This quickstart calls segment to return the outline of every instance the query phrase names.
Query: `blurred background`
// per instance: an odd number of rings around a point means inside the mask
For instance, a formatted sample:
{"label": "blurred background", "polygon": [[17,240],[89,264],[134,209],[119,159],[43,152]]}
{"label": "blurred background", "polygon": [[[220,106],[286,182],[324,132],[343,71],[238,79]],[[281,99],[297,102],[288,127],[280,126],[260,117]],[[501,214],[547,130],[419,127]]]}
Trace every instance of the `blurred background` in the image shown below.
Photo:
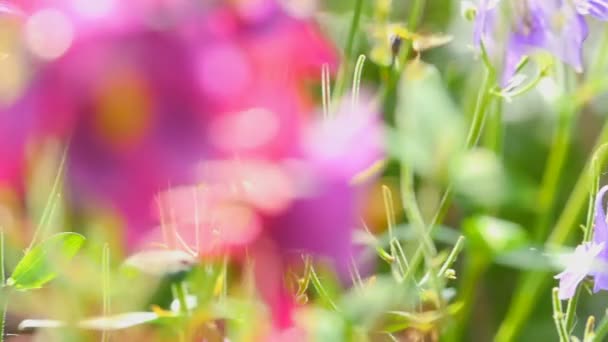
{"label": "blurred background", "polygon": [[[484,83],[484,63],[474,42],[471,4],[454,0],[323,0],[141,0],[125,2],[109,0],[32,0],[20,2],[0,1],[0,221],[3,257],[2,302],[7,308],[5,337],[14,341],[159,341],[168,340],[191,341],[420,341],[557,340],[550,293],[564,265],[564,255],[582,240],[594,169],[602,180],[601,154],[591,166],[593,152],[608,139],[605,120],[608,31],[603,24],[591,18],[584,48],[584,73],[575,73],[557,61],[543,65],[544,58],[533,58],[519,71],[535,84],[522,92],[494,85],[478,138],[471,141]],[[604,292],[592,296],[586,283],[581,292],[572,335],[582,336],[588,316],[603,318],[608,304]],[[444,209],[441,202],[447,188],[449,195]]]}

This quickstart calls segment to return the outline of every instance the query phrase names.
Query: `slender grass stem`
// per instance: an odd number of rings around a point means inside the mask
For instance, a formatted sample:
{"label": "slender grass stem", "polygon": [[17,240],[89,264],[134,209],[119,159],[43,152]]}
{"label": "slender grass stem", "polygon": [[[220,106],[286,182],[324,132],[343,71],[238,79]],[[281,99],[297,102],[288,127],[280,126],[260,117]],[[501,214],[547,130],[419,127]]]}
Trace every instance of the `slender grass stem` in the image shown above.
{"label": "slender grass stem", "polygon": [[313,285],[319,296],[331,306],[333,310],[339,311],[339,308],[331,298],[327,291],[323,285],[315,270],[313,266],[311,266],[310,273],[310,278]]}
{"label": "slender grass stem", "polygon": [[597,327],[595,331],[595,341],[603,341],[606,336],[608,336],[608,311],[606,311],[603,318],[602,319],[597,326]]}
{"label": "slender grass stem", "polygon": [[67,157],[68,147],[66,147],[63,152],[55,178],[48,198],[46,203],[42,214],[38,224],[31,239],[30,243],[26,250],[30,250],[36,243],[41,235],[43,235],[56,207],[57,202],[60,198],[60,194],[59,190],[63,176],[63,174]]}
{"label": "slender grass stem", "polygon": [[363,72],[363,68],[365,64],[366,57],[362,53],[359,57],[355,66],[355,70],[353,78],[352,93],[352,107],[355,108],[359,101],[360,88],[361,80]]}
{"label": "slender grass stem", "polygon": [[491,111],[488,120],[486,131],[484,135],[484,146],[493,151],[499,156],[502,155],[503,145],[503,138],[504,134],[503,129],[503,102],[500,98],[495,101],[493,106],[491,107]]}
{"label": "slender grass stem", "polygon": [[[111,304],[110,299],[110,252],[109,245],[106,243],[103,248],[102,257],[102,282],[103,312],[103,316],[105,317],[109,316],[111,308],[110,307]],[[106,342],[109,341],[109,332],[106,330],[102,330],[102,342]]]}
{"label": "slender grass stem", "polygon": [[[486,68],[483,81],[479,91],[473,116],[465,144],[466,150],[473,148],[477,143],[480,137],[487,114],[493,98],[492,91],[496,82],[496,73],[494,69],[487,65]],[[430,225],[435,226],[441,223],[443,220],[451,203],[452,193],[452,187],[448,186],[443,195],[439,204],[439,207]]]}
{"label": "slender grass stem", "polygon": [[575,121],[576,106],[564,104],[560,112],[558,126],[554,138],[543,177],[537,203],[539,216],[536,226],[535,233],[535,238],[536,242],[544,240],[549,229],[557,190],[559,188],[558,184],[567,158],[572,136],[571,132]]}
{"label": "slender grass stem", "polygon": [[354,7],[353,14],[344,51],[343,60],[338,71],[334,89],[334,97],[339,98],[343,93],[347,79],[352,57],[354,52],[354,47],[362,14],[362,11],[364,0],[356,0]]}
{"label": "slender grass stem", "polygon": [[595,340],[595,331],[594,333],[595,326],[595,317],[593,316],[589,316],[586,323],[583,338],[583,342],[591,342]]}
{"label": "slender grass stem", "polygon": [[[404,210],[409,220],[419,236],[421,254],[424,258],[428,271],[429,278],[431,286],[436,293],[439,300],[438,304],[441,308],[444,302],[441,300],[440,285],[438,277],[439,273],[434,264],[434,259],[437,253],[434,243],[430,236],[431,226],[426,226],[416,200],[416,196],[413,185],[413,174],[405,165],[401,165],[401,191]],[[412,272],[416,271],[417,265],[415,264],[407,269],[404,280],[407,280],[409,276],[413,276]],[[419,262],[421,257],[414,261]]]}
{"label": "slender grass stem", "polygon": [[553,288],[552,293],[553,315],[554,320],[559,337],[560,342],[569,342],[569,334],[566,329],[563,317],[564,316],[562,307],[561,302],[558,295],[559,289],[557,288]]}
{"label": "slender grass stem", "polygon": [[445,276],[447,271],[456,260],[458,256],[462,250],[464,246],[465,239],[464,236],[460,236],[451,251],[446,260],[440,269],[438,274],[440,278],[444,277]]}
{"label": "slender grass stem", "polygon": [[190,312],[187,301],[187,293],[184,282],[180,282],[172,285],[173,294],[174,296],[178,301],[180,308],[180,313],[184,315],[185,316],[189,315]]}
{"label": "slender grass stem", "polygon": [[0,227],[0,291],[0,342],[4,342],[6,320],[6,316],[8,305],[8,297],[9,295],[8,290],[5,286],[6,282],[5,267],[4,262],[5,250],[4,231],[2,227]]}
{"label": "slender grass stem", "polygon": [[467,261],[467,265],[464,269],[459,286],[458,297],[458,302],[462,303],[462,307],[456,315],[453,323],[445,337],[446,341],[452,341],[457,342],[463,340],[462,336],[469,325],[469,317],[474,305],[477,293],[476,291],[481,278],[490,264],[485,257],[486,256],[470,255],[470,260]]}
{"label": "slender grass stem", "polygon": [[[476,145],[481,135],[485,118],[492,101],[492,90],[496,82],[496,72],[492,67],[486,64],[486,69],[483,82],[480,88],[477,99],[473,117],[465,145],[465,149],[470,149]],[[453,193],[452,186],[448,185],[441,199],[437,210],[430,224],[431,229],[442,222],[450,206]],[[421,245],[414,253],[411,263],[410,272],[417,269],[422,257],[423,248]]]}

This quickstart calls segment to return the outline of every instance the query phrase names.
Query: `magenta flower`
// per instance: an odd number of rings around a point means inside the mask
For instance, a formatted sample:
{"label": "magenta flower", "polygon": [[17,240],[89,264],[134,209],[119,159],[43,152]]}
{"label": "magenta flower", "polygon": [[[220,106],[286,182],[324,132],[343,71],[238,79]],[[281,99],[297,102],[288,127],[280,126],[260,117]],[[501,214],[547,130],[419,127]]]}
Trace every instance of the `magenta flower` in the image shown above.
{"label": "magenta flower", "polygon": [[6,40],[9,44],[4,43],[0,53],[5,62],[2,70],[7,69],[6,65],[12,65],[4,79],[9,82],[1,82],[0,93],[0,190],[18,184],[24,172],[23,166],[25,159],[24,150],[28,135],[30,117],[4,113],[2,109],[12,104],[19,95],[20,89],[19,85],[15,86],[14,82],[21,83],[22,77],[19,66],[19,51],[21,47],[18,42],[23,28],[24,14],[16,7],[8,3],[0,2],[0,20]]}
{"label": "magenta flower", "polygon": [[[381,129],[380,119],[373,106],[345,106],[334,118],[318,123],[309,120],[301,129],[305,131],[296,142],[300,147],[292,151],[292,155],[283,159],[268,160],[261,156],[255,159],[219,160],[201,165],[202,175],[198,186],[172,189],[159,197],[164,224],[147,240],[153,242],[164,241],[167,245],[194,251],[206,258],[227,253],[238,259],[244,252],[255,261],[258,287],[273,311],[275,322],[280,327],[289,326],[294,301],[282,286],[284,270],[292,264],[300,264],[303,253],[313,255],[316,261],[332,266],[343,279],[347,279],[351,261],[357,258],[357,250],[353,244],[352,236],[360,221],[361,201],[366,192],[366,185],[352,185],[353,177],[382,158]],[[324,144],[321,150],[318,144]]]}
{"label": "magenta flower", "polygon": [[603,290],[608,290],[608,272],[604,269],[608,264],[608,250],[607,246],[608,240],[608,228],[603,201],[605,195],[608,190],[608,185],[601,188],[596,197],[595,206],[594,231],[593,241],[577,246],[574,252],[568,261],[566,270],[554,277],[560,280],[559,287],[559,295],[560,299],[567,299],[573,296],[579,283],[587,276],[592,276],[594,279],[594,293]]}
{"label": "magenta flower", "polygon": [[[279,158],[293,153],[302,122],[311,110],[312,104],[304,88],[311,75],[318,79],[322,63],[336,64],[333,50],[309,22],[289,17],[274,1],[263,1],[264,11],[254,18],[244,17],[232,6],[214,4],[200,7],[189,1],[161,1],[109,2],[119,7],[97,13],[103,16],[88,20],[81,8],[72,7],[78,2],[57,0],[43,9],[30,5],[27,22],[34,21],[31,41],[25,41],[37,70],[29,85],[15,102],[0,111],[1,130],[8,129],[0,138],[11,151],[0,158],[10,158],[9,162],[0,166],[0,175],[14,182],[23,176],[26,144],[39,143],[50,136],[69,140],[68,183],[73,203],[85,208],[102,207],[120,213],[126,220],[129,244],[134,242],[153,224],[154,196],[166,187],[197,182],[199,162],[209,158],[240,157]],[[146,9],[135,17],[125,12],[129,6],[142,6]],[[45,31],[54,32],[53,27],[64,27],[57,33],[45,38]]]}

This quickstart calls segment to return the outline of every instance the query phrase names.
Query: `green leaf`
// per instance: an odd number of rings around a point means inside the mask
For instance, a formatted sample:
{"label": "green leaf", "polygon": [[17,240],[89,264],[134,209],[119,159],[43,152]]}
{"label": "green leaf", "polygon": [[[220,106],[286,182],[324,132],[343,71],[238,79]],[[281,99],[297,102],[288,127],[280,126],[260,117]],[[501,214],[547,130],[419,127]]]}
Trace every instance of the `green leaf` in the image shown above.
{"label": "green leaf", "polygon": [[68,232],[64,232],[52,236],[27,252],[14,269],[13,273],[7,281],[7,285],[23,291],[39,288],[53,279],[58,275],[56,271],[64,263],[70,260],[78,251],[82,246],[85,240],[84,236],[76,233]]}
{"label": "green leaf", "polygon": [[448,171],[452,165],[460,156],[464,150],[465,134],[465,124],[461,113],[449,94],[438,70],[432,65],[417,61],[408,64],[400,81],[398,93],[399,94],[397,106],[396,121],[398,129],[397,146],[391,146],[393,151],[404,163],[408,165],[418,174],[426,178],[443,180],[448,176]]}
{"label": "green leaf", "polygon": [[516,250],[528,245],[529,241],[526,231],[519,225],[515,223],[488,216],[475,216],[465,221],[463,228],[465,235],[470,243],[469,247],[476,251],[483,252],[492,257]]}

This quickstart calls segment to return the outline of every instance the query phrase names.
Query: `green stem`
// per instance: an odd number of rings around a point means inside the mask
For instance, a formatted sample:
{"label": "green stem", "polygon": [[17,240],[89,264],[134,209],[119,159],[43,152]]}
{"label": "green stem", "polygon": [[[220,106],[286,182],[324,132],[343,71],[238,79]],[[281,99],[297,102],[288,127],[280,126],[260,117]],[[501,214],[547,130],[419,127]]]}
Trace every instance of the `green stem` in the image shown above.
{"label": "green stem", "polygon": [[174,297],[178,300],[180,307],[180,313],[184,315],[185,316],[189,315],[189,308],[187,302],[187,293],[185,288],[185,284],[184,282],[180,282],[172,285]]}
{"label": "green stem", "polygon": [[[468,150],[476,145],[480,137],[487,112],[492,100],[492,96],[491,92],[496,82],[496,71],[486,64],[484,79],[479,91],[473,117],[466,140],[465,149]],[[440,201],[438,209],[431,222],[429,230],[431,230],[442,222],[450,206],[453,193],[452,186],[448,185]],[[412,275],[419,265],[422,258],[423,246],[419,246],[414,253],[409,271],[406,278]]]}
{"label": "green stem", "polygon": [[583,338],[583,342],[590,342],[594,341],[595,337],[595,331],[594,333],[595,325],[595,317],[593,316],[589,316],[586,323]]}
{"label": "green stem", "polygon": [[334,97],[339,97],[343,94],[345,83],[346,85],[348,71],[353,54],[355,41],[359,26],[362,13],[363,4],[364,0],[356,0],[352,20],[350,26],[347,40],[344,51],[344,56],[338,72],[334,89]]}
{"label": "green stem", "polygon": [[5,333],[6,319],[7,312],[9,300],[9,292],[7,288],[3,288],[0,291],[0,342],[4,342]]}
{"label": "green stem", "polygon": [[319,296],[324,300],[331,306],[333,310],[338,311],[340,311],[338,307],[329,294],[323,285],[315,270],[314,271],[314,266],[311,266],[310,273],[310,278],[313,285]]}
{"label": "green stem", "polygon": [[[419,237],[421,254],[424,258],[428,270],[429,278],[432,287],[436,292],[439,306],[442,307],[443,303],[441,296],[437,270],[433,262],[437,252],[436,248],[430,234],[431,226],[426,227],[418,205],[413,185],[413,174],[403,163],[401,166],[401,193],[403,201],[403,207],[406,214],[414,229],[416,230]],[[417,265],[415,264],[407,269],[405,279],[407,279],[416,269]],[[420,258],[415,261],[419,262]]]}
{"label": "green stem", "polygon": [[[465,148],[468,150],[474,147],[479,140],[488,111],[488,109],[491,104],[493,96],[491,92],[496,82],[496,73],[491,67],[486,65],[486,67],[483,81],[479,91],[473,116],[465,144]],[[440,202],[437,212],[432,221],[432,227],[440,224],[443,220],[451,203],[452,193],[452,187],[448,186]]]}
{"label": "green stem", "polygon": [[[512,299],[511,304],[504,319],[499,328],[495,340],[497,342],[507,342],[516,340],[522,326],[528,319],[537,298],[543,290],[549,281],[545,273],[539,272],[528,272],[523,275],[517,286]],[[577,226],[577,221],[581,212],[584,207],[591,188],[593,173],[591,162],[589,162],[581,174],[552,232],[547,241],[547,245],[560,245],[565,242]],[[608,122],[606,122],[603,127],[596,144],[599,147],[608,141]],[[600,163],[605,163],[606,155],[602,154],[597,161]]]}
{"label": "green stem", "polygon": [[475,146],[479,139],[487,113],[493,97],[491,91],[496,82],[496,78],[495,71],[489,68],[486,68],[479,94],[477,99],[474,113],[469,132],[467,138],[465,148],[469,149]]}
{"label": "green stem", "polygon": [[[105,317],[109,316],[110,310],[110,254],[109,245],[106,243],[103,248],[102,255],[102,287],[103,309],[103,316]],[[109,330],[103,330],[101,340],[105,342],[109,341]]]}
{"label": "green stem", "polygon": [[561,301],[558,294],[560,289],[554,287],[552,291],[552,296],[553,316],[560,342],[569,342],[569,335],[566,329],[563,318],[563,312],[562,308]]}
{"label": "green stem", "polygon": [[608,336],[608,311],[607,311],[602,319],[597,326],[595,333],[595,340],[598,341],[603,341],[606,336]]}
{"label": "green stem", "polygon": [[462,303],[462,307],[459,311],[445,337],[446,341],[461,341],[463,340],[462,336],[468,324],[470,313],[474,306],[477,287],[482,276],[487,269],[489,264],[485,256],[480,258],[478,255],[472,255],[470,260],[467,264],[460,281],[458,295],[458,302]]}
{"label": "green stem", "polygon": [[63,152],[60,162],[58,170],[56,175],[48,198],[44,208],[39,222],[36,228],[32,237],[29,245],[26,250],[27,251],[31,249],[36,243],[40,235],[44,233],[56,207],[56,203],[59,199],[60,194],[59,192],[65,166],[65,163],[67,158],[68,146],[66,146]]}
{"label": "green stem", "polygon": [[4,342],[5,330],[7,308],[8,306],[8,298],[9,294],[7,288],[5,287],[6,281],[5,268],[4,261],[5,251],[4,232],[1,226],[0,228],[0,274],[0,306],[1,304],[0,313],[0,342]]}
{"label": "green stem", "polygon": [[445,276],[447,271],[456,260],[456,259],[462,250],[464,246],[465,239],[464,236],[460,236],[451,251],[446,260],[440,269],[438,274],[440,278],[444,277]]}
{"label": "green stem", "polygon": [[542,181],[538,199],[538,210],[539,218],[536,224],[535,235],[536,242],[543,241],[546,237],[547,233],[550,226],[558,185],[567,157],[572,135],[572,126],[574,125],[576,116],[576,106],[565,104],[560,111],[558,126],[549,155],[548,161]]}
{"label": "green stem", "polygon": [[503,107],[502,99],[499,98],[495,101],[489,116],[488,121],[486,132],[484,136],[484,146],[493,151],[498,155],[502,155],[503,143]]}
{"label": "green stem", "polygon": [[567,330],[567,331],[571,331],[572,325],[573,325],[579,298],[581,290],[581,287],[577,287],[577,288],[573,297],[568,300],[566,312],[564,320],[564,324]]}

